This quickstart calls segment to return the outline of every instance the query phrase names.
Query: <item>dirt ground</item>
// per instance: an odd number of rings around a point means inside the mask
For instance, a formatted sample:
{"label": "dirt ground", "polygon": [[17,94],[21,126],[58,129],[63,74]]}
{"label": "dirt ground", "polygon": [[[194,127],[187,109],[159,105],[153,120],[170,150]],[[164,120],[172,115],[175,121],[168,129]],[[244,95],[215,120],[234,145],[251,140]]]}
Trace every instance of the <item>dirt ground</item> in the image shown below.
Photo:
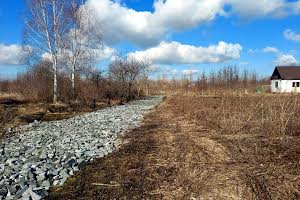
{"label": "dirt ground", "polygon": [[[227,108],[230,112],[223,120],[222,108],[215,106],[224,100],[219,98],[187,97],[171,96],[156,109],[146,116],[142,126],[131,131],[124,136],[124,144],[119,150],[104,158],[98,159],[70,178],[63,187],[52,188],[49,199],[73,199],[122,199],[126,200],[141,199],[223,199],[300,199],[300,139],[297,134],[280,136],[276,134],[266,134],[246,126],[235,131],[235,127],[230,129],[226,126],[234,126],[227,120],[231,120],[230,114],[236,112],[228,105],[236,106],[235,100],[229,98]],[[249,120],[249,124],[258,122]],[[240,112],[246,109],[242,106]],[[236,124],[236,119],[231,121]]]}

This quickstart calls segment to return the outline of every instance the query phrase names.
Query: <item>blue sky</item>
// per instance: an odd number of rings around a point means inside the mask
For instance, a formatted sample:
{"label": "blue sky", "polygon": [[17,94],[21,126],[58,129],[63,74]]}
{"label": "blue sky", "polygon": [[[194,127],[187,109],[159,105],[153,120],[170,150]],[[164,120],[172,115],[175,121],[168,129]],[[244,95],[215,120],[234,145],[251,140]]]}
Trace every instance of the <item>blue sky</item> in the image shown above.
{"label": "blue sky", "polygon": [[[169,0],[163,1],[143,0],[88,0],[84,6],[95,10],[95,17],[99,18],[102,23],[104,38],[104,45],[98,64],[103,70],[113,54],[119,53],[126,54],[139,58],[145,58],[160,68],[161,73],[169,75],[177,75],[202,72],[203,70],[208,71],[230,64],[256,71],[263,76],[270,75],[275,65],[295,65],[299,63],[300,59],[300,1],[276,0],[267,0],[255,2],[251,0],[240,1],[236,0]],[[22,36],[25,7],[24,2],[20,0],[3,0],[0,4],[0,76],[10,78],[23,71],[26,66],[19,62],[21,55]]]}

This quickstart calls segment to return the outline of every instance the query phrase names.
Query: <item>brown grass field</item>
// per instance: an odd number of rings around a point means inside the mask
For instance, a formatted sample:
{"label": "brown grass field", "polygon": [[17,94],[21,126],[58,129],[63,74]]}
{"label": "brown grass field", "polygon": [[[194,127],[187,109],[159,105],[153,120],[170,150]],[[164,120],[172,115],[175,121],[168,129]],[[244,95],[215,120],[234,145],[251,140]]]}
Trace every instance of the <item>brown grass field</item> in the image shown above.
{"label": "brown grass field", "polygon": [[268,199],[300,199],[300,105],[300,97],[295,95],[282,95],[218,96],[203,96],[178,94],[169,96],[158,108],[147,115],[142,126],[133,130],[124,136],[124,144],[119,150],[104,158],[96,160],[81,171],[70,178],[63,187],[53,188],[48,199],[168,199]]}

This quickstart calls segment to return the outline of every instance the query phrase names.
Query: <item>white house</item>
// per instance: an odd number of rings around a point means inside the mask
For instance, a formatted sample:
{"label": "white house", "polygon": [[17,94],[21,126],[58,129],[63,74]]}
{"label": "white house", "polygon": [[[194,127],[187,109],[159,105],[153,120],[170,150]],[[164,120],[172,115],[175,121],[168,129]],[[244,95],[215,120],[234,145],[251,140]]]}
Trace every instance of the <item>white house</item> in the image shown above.
{"label": "white house", "polygon": [[271,77],[271,92],[300,92],[300,66],[278,66],[280,67],[276,67]]}

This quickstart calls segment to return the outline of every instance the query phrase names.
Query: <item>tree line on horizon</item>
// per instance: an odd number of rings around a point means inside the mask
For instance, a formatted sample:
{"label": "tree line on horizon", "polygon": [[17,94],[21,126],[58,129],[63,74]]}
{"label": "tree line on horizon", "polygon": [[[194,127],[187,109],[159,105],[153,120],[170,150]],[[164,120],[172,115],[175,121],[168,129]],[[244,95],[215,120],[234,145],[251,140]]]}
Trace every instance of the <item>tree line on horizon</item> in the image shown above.
{"label": "tree line on horizon", "polygon": [[181,91],[193,91],[203,93],[241,92],[245,93],[246,92],[252,93],[253,92],[269,92],[269,85],[270,81],[268,76],[261,76],[255,71],[250,71],[246,68],[242,69],[235,65],[226,65],[216,70],[212,69],[209,71],[203,71],[200,73],[192,73],[188,75],[183,75],[180,77],[175,77],[175,76],[167,78],[167,76],[163,74],[158,77],[159,88],[165,88],[166,90]]}

